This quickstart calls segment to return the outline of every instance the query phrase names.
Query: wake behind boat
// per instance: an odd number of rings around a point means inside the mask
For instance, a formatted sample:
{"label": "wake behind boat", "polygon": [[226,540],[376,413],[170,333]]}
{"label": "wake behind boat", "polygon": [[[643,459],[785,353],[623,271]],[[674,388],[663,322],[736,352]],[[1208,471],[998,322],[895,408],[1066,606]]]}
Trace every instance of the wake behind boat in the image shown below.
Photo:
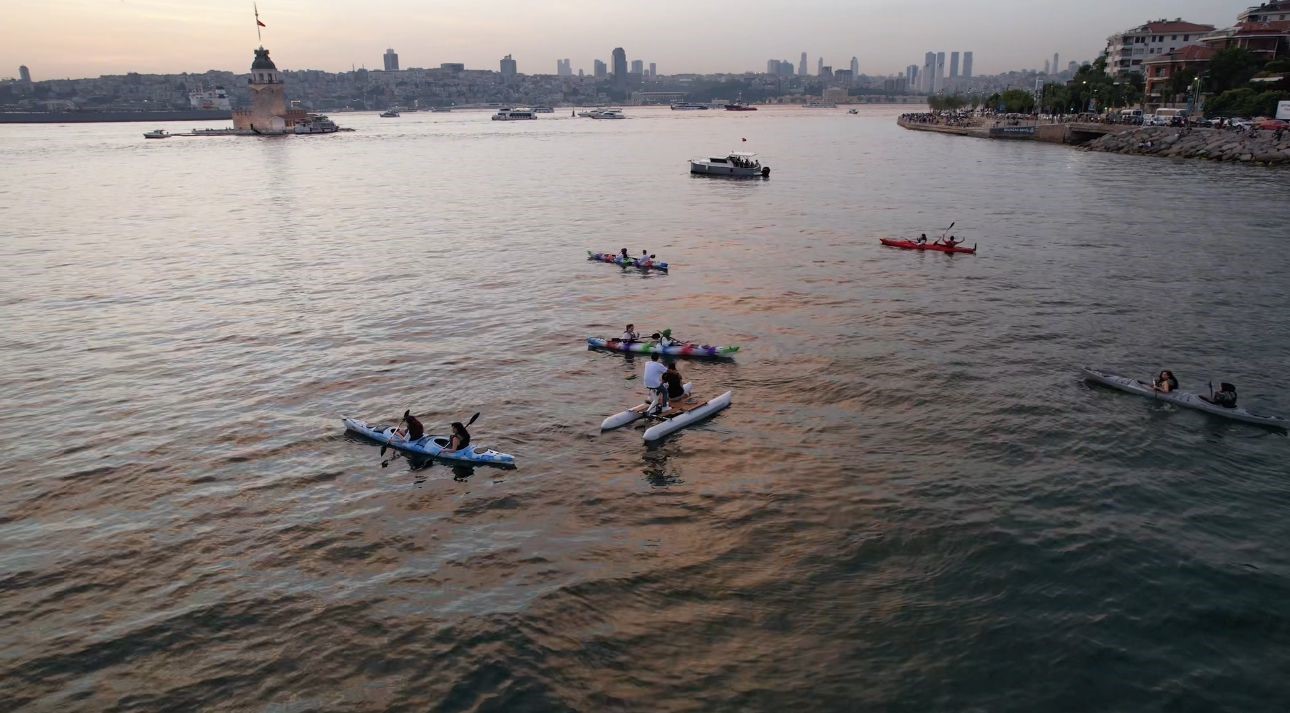
{"label": "wake behind boat", "polygon": [[1238,407],[1226,407],[1213,403],[1198,395],[1176,390],[1167,393],[1156,390],[1152,384],[1101,370],[1086,368],[1081,369],[1085,379],[1109,387],[1183,407],[1202,411],[1217,416],[1250,424],[1274,428],[1284,431],[1290,430],[1290,420],[1280,417],[1255,414]]}
{"label": "wake behind boat", "polygon": [[515,467],[515,456],[483,448],[472,445],[455,452],[444,452],[450,441],[449,437],[428,435],[414,441],[408,441],[396,435],[393,427],[378,425],[370,425],[362,420],[341,416],[347,431],[355,433],[376,442],[384,444],[399,451],[423,456],[464,463],[493,465],[507,467]]}

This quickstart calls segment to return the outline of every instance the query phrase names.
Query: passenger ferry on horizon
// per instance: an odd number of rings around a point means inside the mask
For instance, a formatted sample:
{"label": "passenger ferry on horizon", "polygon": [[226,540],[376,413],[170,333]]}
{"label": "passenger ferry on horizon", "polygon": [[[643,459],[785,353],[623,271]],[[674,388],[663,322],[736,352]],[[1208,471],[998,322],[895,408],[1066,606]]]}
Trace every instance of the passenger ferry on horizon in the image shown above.
{"label": "passenger ferry on horizon", "polygon": [[534,120],[537,118],[534,112],[530,110],[510,109],[501,109],[490,118],[494,121]]}
{"label": "passenger ferry on horizon", "polygon": [[677,102],[670,105],[671,110],[684,111],[709,110],[708,106],[703,104],[687,102]]}

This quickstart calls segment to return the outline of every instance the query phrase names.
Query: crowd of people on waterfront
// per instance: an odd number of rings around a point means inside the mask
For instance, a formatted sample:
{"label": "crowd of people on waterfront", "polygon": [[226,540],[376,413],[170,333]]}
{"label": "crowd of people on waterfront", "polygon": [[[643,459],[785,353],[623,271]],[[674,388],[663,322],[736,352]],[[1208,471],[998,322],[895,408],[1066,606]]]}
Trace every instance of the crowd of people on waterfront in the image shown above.
{"label": "crowd of people on waterfront", "polygon": [[908,113],[900,115],[900,120],[907,123],[948,126],[975,126],[979,123],[971,112],[942,111],[937,112]]}

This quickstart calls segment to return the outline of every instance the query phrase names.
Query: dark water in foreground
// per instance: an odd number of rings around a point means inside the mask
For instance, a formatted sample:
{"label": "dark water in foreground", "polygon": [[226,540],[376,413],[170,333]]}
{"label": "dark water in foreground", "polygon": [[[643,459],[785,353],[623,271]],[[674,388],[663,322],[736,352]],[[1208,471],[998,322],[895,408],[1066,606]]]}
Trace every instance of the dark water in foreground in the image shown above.
{"label": "dark water in foreground", "polygon": [[[312,139],[142,139],[135,125],[0,128],[0,691],[0,709],[32,711],[700,710],[1279,711],[1290,701],[1290,448],[1285,437],[1081,384],[1076,371],[1085,363],[1143,376],[1167,365],[1194,391],[1211,378],[1237,382],[1246,406],[1287,415],[1289,172],[1114,156],[906,132],[894,127],[895,108],[857,115],[807,110],[731,114],[630,110],[631,121],[490,122],[484,114],[337,117],[360,132]],[[636,430],[599,434],[600,419],[631,402],[641,362],[584,350],[585,336],[611,334],[626,322],[744,348],[735,364],[681,364],[705,394],[734,389],[733,408],[648,450]],[[436,432],[478,410],[475,440],[519,456],[518,470],[380,467],[376,449],[341,434],[340,414],[390,421],[410,407]],[[764,183],[689,178],[685,158],[738,146],[760,151],[775,172]],[[956,222],[979,256],[923,255],[881,248],[876,239]],[[677,266],[670,276],[646,276],[583,260],[584,249],[651,248]]]}

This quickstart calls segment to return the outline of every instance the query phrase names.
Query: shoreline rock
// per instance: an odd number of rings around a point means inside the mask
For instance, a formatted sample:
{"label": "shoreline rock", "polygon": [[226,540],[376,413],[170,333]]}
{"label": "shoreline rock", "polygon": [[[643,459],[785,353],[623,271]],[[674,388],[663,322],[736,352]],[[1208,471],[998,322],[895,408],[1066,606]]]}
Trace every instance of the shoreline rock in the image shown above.
{"label": "shoreline rock", "polygon": [[1285,132],[1279,142],[1275,138],[1275,132],[1262,130],[1239,132],[1223,129],[1186,129],[1174,127],[1142,127],[1134,130],[1118,134],[1108,134],[1082,145],[1085,150],[1135,155],[1141,155],[1274,165],[1290,165],[1290,132]]}

